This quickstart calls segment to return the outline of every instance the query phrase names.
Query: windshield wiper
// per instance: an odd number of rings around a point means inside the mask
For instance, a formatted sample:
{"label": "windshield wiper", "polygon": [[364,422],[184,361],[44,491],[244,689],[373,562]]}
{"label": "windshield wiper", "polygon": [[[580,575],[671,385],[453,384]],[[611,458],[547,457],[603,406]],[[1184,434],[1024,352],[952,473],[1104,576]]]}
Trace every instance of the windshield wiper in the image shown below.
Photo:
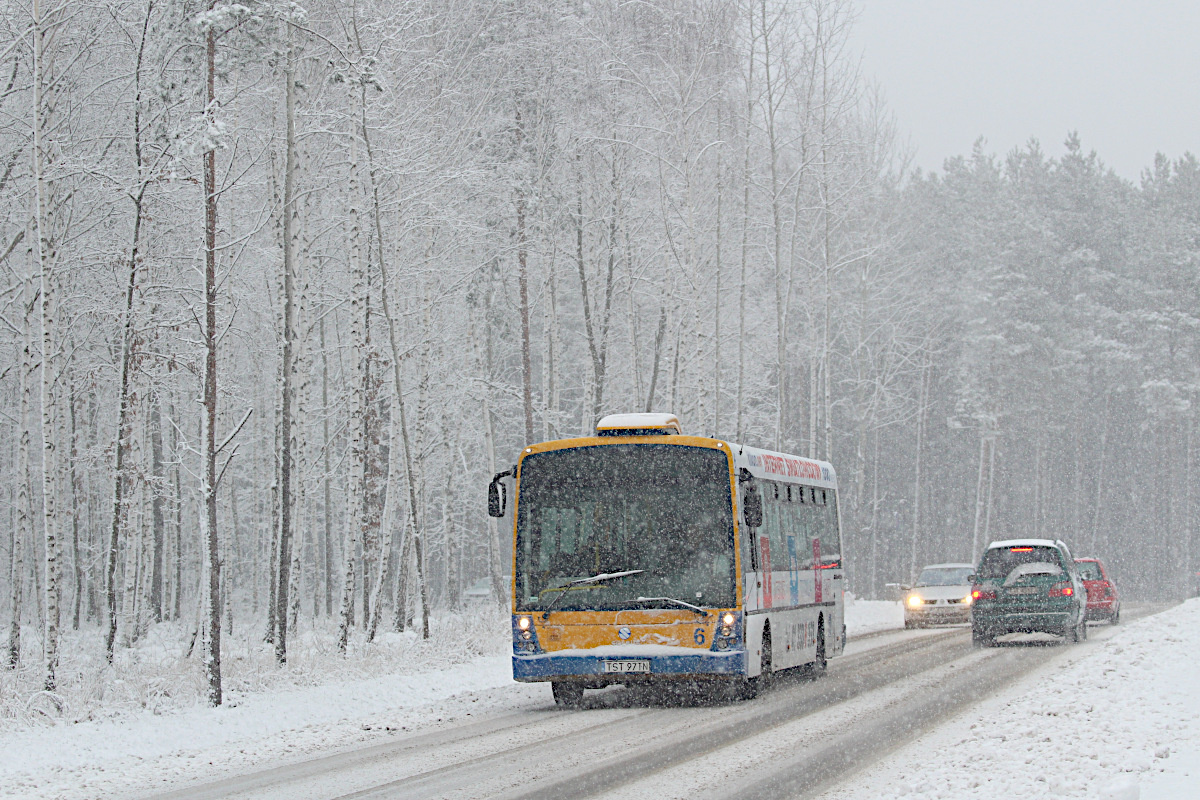
{"label": "windshield wiper", "polygon": [[556,591],[561,592],[542,614],[542,619],[546,620],[557,603],[564,597],[570,589],[581,586],[593,585],[603,582],[642,573],[643,569],[635,569],[609,573],[602,573],[589,577],[572,580],[565,584],[547,591]]}
{"label": "windshield wiper", "polygon": [[669,597],[637,597],[636,602],[664,602],[676,605],[693,611],[703,616],[707,616],[707,611],[700,607],[684,601]]}

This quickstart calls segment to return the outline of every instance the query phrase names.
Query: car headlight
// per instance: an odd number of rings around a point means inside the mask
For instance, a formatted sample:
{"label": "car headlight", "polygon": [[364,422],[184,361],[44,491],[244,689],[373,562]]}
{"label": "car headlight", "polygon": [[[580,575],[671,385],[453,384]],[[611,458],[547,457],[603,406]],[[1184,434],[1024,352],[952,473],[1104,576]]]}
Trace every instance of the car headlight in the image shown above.
{"label": "car headlight", "polygon": [[967,605],[971,604],[973,599],[971,594],[966,594],[961,601],[963,604]]}
{"label": "car headlight", "polygon": [[923,599],[919,595],[913,594],[908,597],[907,601],[907,605],[914,608],[923,605]]}

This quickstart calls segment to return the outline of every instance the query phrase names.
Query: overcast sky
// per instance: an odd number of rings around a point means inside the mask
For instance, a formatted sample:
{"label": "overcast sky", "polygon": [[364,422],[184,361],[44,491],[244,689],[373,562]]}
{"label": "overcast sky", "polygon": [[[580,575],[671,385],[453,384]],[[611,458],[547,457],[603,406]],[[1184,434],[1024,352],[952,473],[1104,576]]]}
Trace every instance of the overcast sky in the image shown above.
{"label": "overcast sky", "polygon": [[1036,137],[1049,156],[1060,156],[1068,130],[1078,130],[1085,150],[1093,150],[1121,176],[1135,180],[1159,150],[1174,159],[1188,151],[1200,156],[1200,2],[1152,0],[1002,0],[858,0],[860,11],[853,44],[862,53],[863,73],[881,83],[901,130],[916,149],[916,165],[941,172],[945,157],[969,153],[975,139],[984,136],[987,150],[1002,155]]}

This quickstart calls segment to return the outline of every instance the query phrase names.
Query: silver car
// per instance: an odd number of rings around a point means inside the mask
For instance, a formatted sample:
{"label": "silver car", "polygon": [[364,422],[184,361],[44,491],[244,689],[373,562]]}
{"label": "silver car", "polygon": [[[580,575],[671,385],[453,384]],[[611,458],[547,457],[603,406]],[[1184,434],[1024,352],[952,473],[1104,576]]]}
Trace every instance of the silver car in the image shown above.
{"label": "silver car", "polygon": [[914,586],[905,588],[903,599],[906,629],[933,624],[968,623],[972,597],[972,585],[967,579],[976,570],[972,564],[960,563],[946,563],[924,566]]}

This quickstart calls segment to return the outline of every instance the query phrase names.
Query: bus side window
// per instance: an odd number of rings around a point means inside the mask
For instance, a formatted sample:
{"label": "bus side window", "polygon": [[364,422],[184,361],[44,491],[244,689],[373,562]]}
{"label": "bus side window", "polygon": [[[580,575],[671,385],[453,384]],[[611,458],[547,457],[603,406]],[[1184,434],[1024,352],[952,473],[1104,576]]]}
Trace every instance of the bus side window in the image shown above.
{"label": "bus side window", "polygon": [[837,515],[836,496],[832,490],[821,490],[817,497],[819,501],[823,501],[823,505],[818,507],[821,513],[820,526],[820,550],[824,564],[829,565],[840,563],[841,557],[841,547]]}
{"label": "bus side window", "polygon": [[774,571],[782,571],[790,569],[790,562],[787,546],[787,538],[792,530],[794,504],[788,501],[791,495],[790,486],[775,484],[777,499],[770,503],[772,510],[772,524],[768,530],[771,563],[768,567]]}
{"label": "bus side window", "polygon": [[761,508],[760,526],[756,529],[746,524],[744,516],[739,521],[739,533],[744,563],[749,571],[757,572],[760,568],[760,555],[757,540],[759,533],[762,529],[761,524],[765,524],[766,511],[765,507],[770,490],[765,483],[759,486],[757,492]]}
{"label": "bus side window", "polygon": [[[769,491],[765,493],[763,508],[763,524],[757,533],[756,546],[762,537],[766,537],[769,543],[767,557],[773,559],[779,523],[779,496],[778,485],[771,483]],[[773,570],[773,564],[764,562],[760,544],[759,547],[760,569],[765,572]]]}

